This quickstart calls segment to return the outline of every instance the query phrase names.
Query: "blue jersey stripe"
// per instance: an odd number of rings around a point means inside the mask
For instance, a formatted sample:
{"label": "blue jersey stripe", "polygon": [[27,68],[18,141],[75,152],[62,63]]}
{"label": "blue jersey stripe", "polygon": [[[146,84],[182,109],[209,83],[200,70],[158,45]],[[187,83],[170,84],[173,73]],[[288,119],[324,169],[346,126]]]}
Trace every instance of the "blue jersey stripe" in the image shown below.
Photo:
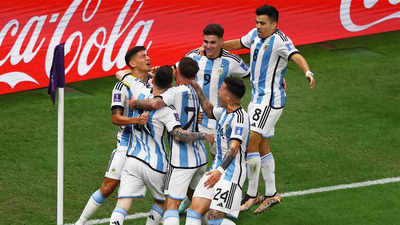
{"label": "blue jersey stripe", "polygon": [[[218,87],[218,91],[221,88],[225,78],[226,78],[229,71],[230,62],[228,60],[224,59],[221,60],[221,65],[223,72],[223,73],[220,77],[219,75]],[[219,97],[218,99],[217,97],[217,102],[218,102],[217,106],[220,107]]]}
{"label": "blue jersey stripe", "polygon": [[[237,160],[234,160],[229,166],[226,170],[225,175],[225,179],[229,181],[232,179],[235,169],[235,161]],[[232,122],[235,117],[233,113],[230,115],[232,115],[228,123],[228,129],[226,131],[227,146],[229,146],[229,143],[232,132]],[[241,154],[239,151],[237,154]]]}
{"label": "blue jersey stripe", "polygon": [[282,71],[280,81],[280,85],[279,89],[280,87],[281,101],[281,107],[285,105],[286,98],[285,96],[285,92],[283,86],[283,80],[287,69],[287,65]]}
{"label": "blue jersey stripe", "polygon": [[264,52],[261,64],[260,73],[258,79],[258,95],[257,102],[259,105],[262,101],[263,96],[265,95],[264,91],[266,86],[267,72],[272,51],[274,43],[275,36],[272,36],[269,41],[268,46],[266,51],[264,51]]}
{"label": "blue jersey stripe", "polygon": [[[180,121],[183,127],[187,122],[188,120],[187,116],[187,112],[186,114],[185,109],[188,105],[188,100],[187,102],[188,97],[189,97],[187,92],[183,92],[181,98],[182,106],[180,116]],[[188,166],[188,155],[187,150],[188,152],[187,145],[184,143],[180,143],[180,142],[178,143],[179,147],[180,166],[184,167]]]}
{"label": "blue jersey stripe", "polygon": [[[203,80],[202,89],[207,99],[210,99],[210,90],[211,82],[212,70],[214,66],[214,60],[210,59],[208,59],[204,70],[204,75]],[[206,127],[208,124],[208,118],[207,116],[203,116],[202,125]],[[207,80],[206,78],[207,76]]]}

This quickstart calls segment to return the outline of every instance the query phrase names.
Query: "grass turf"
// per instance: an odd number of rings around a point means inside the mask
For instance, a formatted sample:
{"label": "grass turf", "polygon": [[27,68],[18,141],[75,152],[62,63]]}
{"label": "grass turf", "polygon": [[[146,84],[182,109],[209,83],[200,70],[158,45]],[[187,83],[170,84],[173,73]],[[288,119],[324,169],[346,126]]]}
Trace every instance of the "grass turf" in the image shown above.
{"label": "grass turf", "polygon": [[[299,48],[308,61],[316,77],[316,90],[309,90],[305,78],[295,64],[290,63],[286,75],[288,86],[287,106],[276,128],[276,135],[270,143],[276,162],[276,178],[278,191],[283,192],[396,176],[400,176],[400,137],[400,68],[399,64],[400,31],[392,32],[303,46]],[[56,224],[57,149],[57,107],[52,105],[45,89],[30,91],[0,96],[0,171],[0,225]],[[116,80],[112,77],[67,84],[65,104],[65,158],[64,221],[70,223],[78,218],[88,198],[101,184],[110,153],[114,147],[117,128],[111,124],[110,102],[111,92]],[[400,218],[395,210],[400,208],[398,189],[399,184],[388,184],[354,190],[338,191],[284,199],[284,204],[260,216],[251,216],[246,212],[239,217],[239,224],[254,224],[265,221],[275,224],[395,224]],[[115,205],[115,192],[92,218],[109,217]],[[130,212],[145,212],[151,207],[151,198],[147,195],[145,199],[137,200]],[[242,105],[247,106],[250,95],[249,88]],[[143,223],[144,219],[126,222],[130,224]],[[264,193],[262,181],[258,190]]]}

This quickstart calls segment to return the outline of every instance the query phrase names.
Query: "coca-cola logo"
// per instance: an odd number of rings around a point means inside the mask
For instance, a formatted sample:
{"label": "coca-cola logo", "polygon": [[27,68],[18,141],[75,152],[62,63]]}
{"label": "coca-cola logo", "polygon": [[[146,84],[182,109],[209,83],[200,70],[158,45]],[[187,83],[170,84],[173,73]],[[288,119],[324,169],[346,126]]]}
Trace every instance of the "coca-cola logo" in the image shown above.
{"label": "coca-cola logo", "polygon": [[[144,20],[135,20],[139,14],[144,4],[144,0],[127,0],[121,9],[112,29],[107,30],[105,26],[98,25],[93,33],[82,32],[78,27],[71,31],[70,24],[71,20],[80,20],[80,22],[89,26],[93,26],[93,21],[96,15],[102,6],[102,1],[92,2],[92,0],[87,0],[84,5],[82,0],[73,0],[62,16],[58,13],[53,13],[50,15],[43,15],[33,16],[23,25],[18,18],[11,19],[0,29],[0,48],[5,41],[14,40],[11,48],[6,54],[2,53],[0,56],[0,67],[8,62],[18,70],[18,64],[28,64],[39,55],[37,53],[47,47],[46,53],[44,57],[44,70],[42,75],[35,74],[35,78],[41,75],[48,77],[52,62],[54,49],[61,41],[65,42],[65,55],[72,59],[65,63],[67,75],[74,67],[79,76],[84,76],[88,74],[95,64],[101,64],[102,71],[108,71],[115,67],[120,69],[125,66],[124,57],[128,49],[134,45],[143,45],[147,41],[147,48],[150,48],[152,42],[147,39],[150,31],[154,22],[154,19]],[[9,71],[0,75],[0,82],[6,83],[13,89],[19,82],[30,82],[40,84],[28,70],[23,71]],[[51,24],[58,23],[53,33],[46,29],[46,25]],[[69,29],[69,36],[64,36],[66,29]],[[137,43],[132,43],[134,39]],[[118,47],[116,44],[118,40]]]}
{"label": "coca-cola logo", "polygon": [[[340,20],[343,27],[347,30],[351,32],[358,32],[369,28],[373,26],[383,22],[391,19],[400,18],[400,10],[396,12],[392,13],[374,21],[370,22],[366,24],[355,24],[352,19],[351,14],[352,16],[351,12],[352,0],[343,0],[341,1],[340,10]],[[365,10],[370,9],[371,9],[377,4],[379,0],[363,0],[363,6]],[[380,0],[383,1],[388,1],[389,4],[394,6],[400,3],[400,0]]]}

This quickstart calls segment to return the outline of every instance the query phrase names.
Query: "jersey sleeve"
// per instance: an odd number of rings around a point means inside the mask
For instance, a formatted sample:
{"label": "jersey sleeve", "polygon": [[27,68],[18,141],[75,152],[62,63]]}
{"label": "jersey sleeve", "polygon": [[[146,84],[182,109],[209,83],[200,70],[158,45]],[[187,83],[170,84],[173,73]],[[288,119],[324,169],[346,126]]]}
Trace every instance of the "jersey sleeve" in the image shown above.
{"label": "jersey sleeve", "polygon": [[114,87],[113,92],[112,90],[111,109],[118,108],[122,108],[126,107],[128,100],[129,102],[129,97],[128,88],[121,82],[117,82],[117,83]]}
{"label": "jersey sleeve", "polygon": [[215,107],[215,105],[212,112],[216,120],[219,120],[220,119],[223,112],[224,108],[220,107]]}
{"label": "jersey sleeve", "polygon": [[240,41],[243,47],[250,49],[248,48],[250,48],[253,41],[257,34],[257,29],[255,28],[251,30],[246,34],[247,35],[241,37]]}
{"label": "jersey sleeve", "polygon": [[285,36],[282,38],[277,38],[279,39],[277,51],[279,55],[288,60],[289,60],[292,55],[296,53],[299,53],[299,51],[294,45],[290,39],[289,37]]}
{"label": "jersey sleeve", "polygon": [[237,140],[241,142],[246,141],[246,139],[244,136],[246,132],[245,130],[246,128],[244,122],[245,122],[244,118],[240,118],[244,115],[242,114],[236,114],[234,119],[233,120],[231,125],[232,131],[230,138],[230,140]]}
{"label": "jersey sleeve", "polygon": [[165,104],[165,105],[170,106],[170,105],[174,105],[175,99],[175,88],[173,87],[171,88],[170,88],[160,95],[162,98]]}
{"label": "jersey sleeve", "polygon": [[232,64],[231,70],[231,74],[238,75],[242,78],[243,78],[249,75],[250,71],[250,69],[248,65],[239,57],[240,58],[240,62],[238,62],[234,60]]}
{"label": "jersey sleeve", "polygon": [[175,127],[179,127],[181,126],[178,113],[176,111],[169,107],[165,107],[159,110],[162,110],[160,115],[161,115],[159,119],[164,124],[168,131],[169,132],[171,132]]}

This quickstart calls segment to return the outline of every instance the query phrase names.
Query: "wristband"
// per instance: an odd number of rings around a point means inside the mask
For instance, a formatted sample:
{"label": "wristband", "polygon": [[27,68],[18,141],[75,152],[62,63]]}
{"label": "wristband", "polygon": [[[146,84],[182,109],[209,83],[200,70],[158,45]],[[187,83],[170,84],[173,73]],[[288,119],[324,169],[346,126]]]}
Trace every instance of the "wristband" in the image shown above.
{"label": "wristband", "polygon": [[216,168],[218,169],[217,170],[220,172],[222,173],[220,174],[224,174],[225,170],[220,166]]}
{"label": "wristband", "polygon": [[305,75],[308,76],[309,75],[313,76],[314,74],[309,70],[307,71],[306,71]]}

